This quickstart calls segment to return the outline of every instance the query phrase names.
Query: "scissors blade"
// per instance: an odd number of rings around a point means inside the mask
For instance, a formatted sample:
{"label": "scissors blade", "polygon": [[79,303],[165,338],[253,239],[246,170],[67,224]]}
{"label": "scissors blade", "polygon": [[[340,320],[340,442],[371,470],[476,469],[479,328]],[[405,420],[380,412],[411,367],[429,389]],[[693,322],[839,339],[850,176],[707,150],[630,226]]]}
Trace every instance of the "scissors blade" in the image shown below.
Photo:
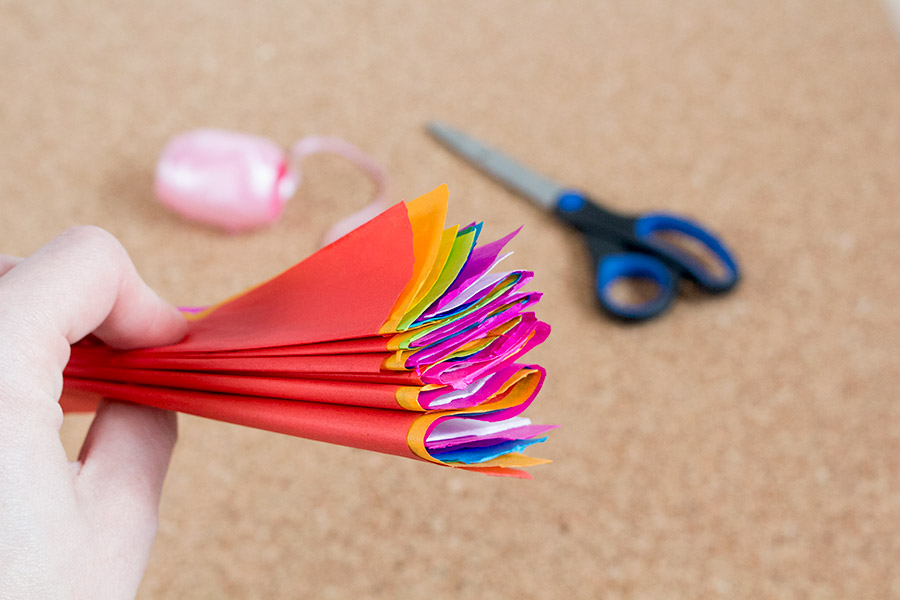
{"label": "scissors blade", "polygon": [[430,134],[454,153],[466,159],[481,171],[512,191],[534,202],[547,210],[553,210],[556,206],[558,198],[563,194],[566,188],[526,167],[508,156],[483,144],[461,132],[439,122],[430,122],[426,128]]}

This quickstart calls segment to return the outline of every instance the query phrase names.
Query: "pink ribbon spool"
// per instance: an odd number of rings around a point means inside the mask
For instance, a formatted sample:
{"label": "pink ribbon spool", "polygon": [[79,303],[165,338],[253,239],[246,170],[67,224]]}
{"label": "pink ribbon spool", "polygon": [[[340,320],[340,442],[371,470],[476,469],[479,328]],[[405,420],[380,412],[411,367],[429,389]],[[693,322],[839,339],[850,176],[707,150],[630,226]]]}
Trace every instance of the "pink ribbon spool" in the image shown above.
{"label": "pink ribbon spool", "polygon": [[312,136],[297,141],[287,153],[275,142],[267,138],[217,129],[198,129],[176,136],[167,144],[157,164],[155,183],[156,196],[162,204],[188,219],[236,233],[269,225],[280,217],[287,202],[299,186],[301,178],[299,164],[303,157],[317,153],[330,153],[342,156],[361,168],[376,185],[375,199],[369,206],[337,223],[326,235],[325,242],[329,243],[383,211],[387,206],[386,176],[380,166],[358,148],[339,138]]}

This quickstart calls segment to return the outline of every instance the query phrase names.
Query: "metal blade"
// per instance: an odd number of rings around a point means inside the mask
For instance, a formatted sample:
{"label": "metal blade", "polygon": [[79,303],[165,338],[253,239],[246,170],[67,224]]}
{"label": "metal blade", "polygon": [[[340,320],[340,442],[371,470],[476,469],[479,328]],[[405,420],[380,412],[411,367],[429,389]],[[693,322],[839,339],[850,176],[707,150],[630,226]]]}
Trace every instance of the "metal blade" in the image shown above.
{"label": "metal blade", "polygon": [[466,159],[483,172],[512,191],[532,201],[548,210],[554,209],[560,196],[566,188],[528,168],[511,158],[450,127],[438,122],[430,122],[426,128],[429,133],[454,153]]}

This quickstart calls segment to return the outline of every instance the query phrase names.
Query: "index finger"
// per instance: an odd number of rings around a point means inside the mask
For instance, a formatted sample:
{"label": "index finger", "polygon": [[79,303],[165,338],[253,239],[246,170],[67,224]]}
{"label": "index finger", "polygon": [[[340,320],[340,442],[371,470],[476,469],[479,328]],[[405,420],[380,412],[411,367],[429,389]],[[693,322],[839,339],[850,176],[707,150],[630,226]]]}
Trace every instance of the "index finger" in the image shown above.
{"label": "index finger", "polygon": [[[4,364],[4,371],[0,376],[0,426],[5,412],[20,413],[16,408],[35,409],[34,402],[56,404],[61,390],[62,370],[68,361],[70,345],[92,332],[108,344],[121,348],[162,345],[178,341],[186,332],[186,322],[177,309],[160,298],[141,280],[125,250],[112,235],[96,227],[76,227],[65,232],[6,273],[0,280],[0,364]],[[58,408],[50,413],[58,421]]]}

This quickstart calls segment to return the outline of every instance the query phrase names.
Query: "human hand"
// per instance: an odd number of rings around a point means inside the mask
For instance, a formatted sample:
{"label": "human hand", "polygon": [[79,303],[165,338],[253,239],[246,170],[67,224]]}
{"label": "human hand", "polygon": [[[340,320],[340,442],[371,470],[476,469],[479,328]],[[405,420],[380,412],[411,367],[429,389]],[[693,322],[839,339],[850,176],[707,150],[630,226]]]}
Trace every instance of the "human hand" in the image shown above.
{"label": "human hand", "polygon": [[187,324],[177,310],[154,294],[139,277],[125,250],[110,234],[90,226],[69,230],[25,260],[0,256],[0,598],[84,598],[97,599],[134,598],[143,575],[156,532],[161,489],[177,434],[175,414],[148,407],[115,402],[101,402],[77,462],[69,463],[58,434],[62,419],[59,401],[70,345],[92,332],[111,347],[130,348],[174,343],[184,336]]}

